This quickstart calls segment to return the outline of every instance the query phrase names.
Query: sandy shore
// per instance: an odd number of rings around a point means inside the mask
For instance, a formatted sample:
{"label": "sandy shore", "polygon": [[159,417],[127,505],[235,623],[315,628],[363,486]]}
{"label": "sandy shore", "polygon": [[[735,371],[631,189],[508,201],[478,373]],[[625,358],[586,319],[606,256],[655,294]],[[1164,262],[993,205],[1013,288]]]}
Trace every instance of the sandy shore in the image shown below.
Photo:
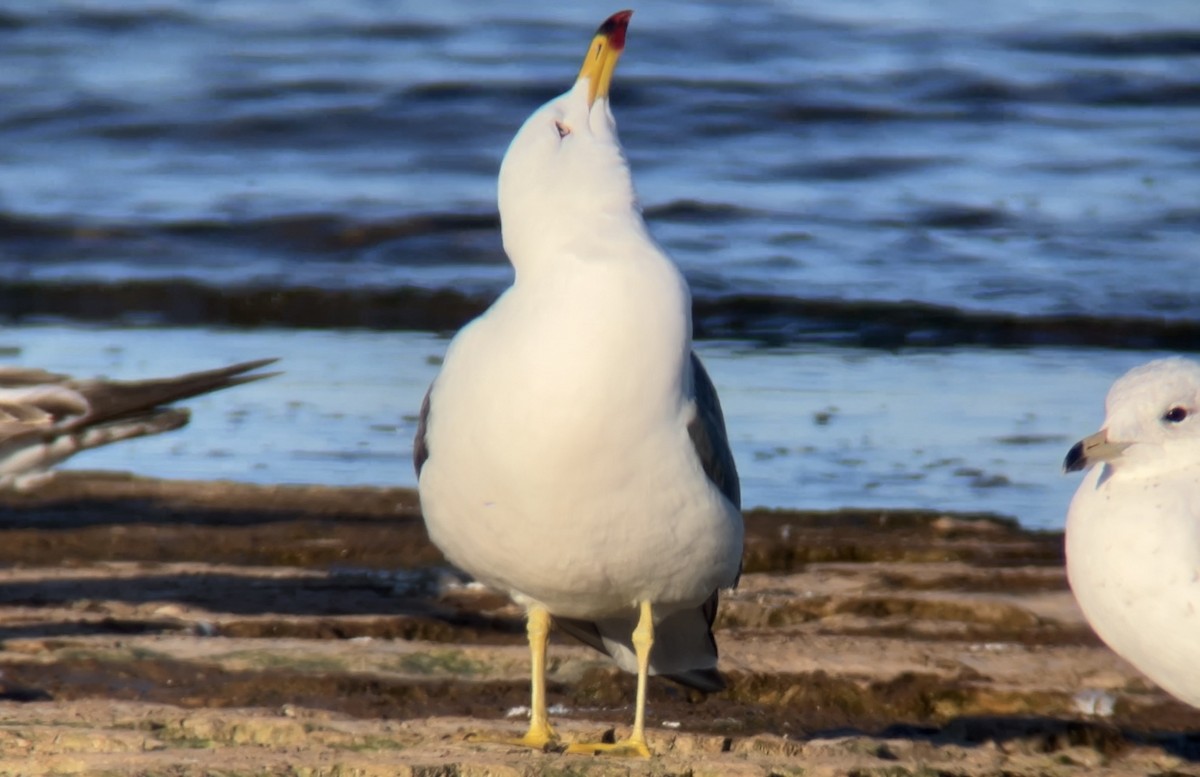
{"label": "sandy shore", "polygon": [[[651,684],[648,714],[656,757],[648,762],[527,752],[468,738],[520,734],[527,693],[527,656],[519,613],[505,599],[459,582],[427,542],[412,491],[170,482],[94,473],[62,475],[42,492],[0,500],[0,774],[222,775],[1087,775],[1200,774],[1199,713],[1172,700],[1100,644],[1082,619],[1065,584],[1059,534],[1026,532],[1003,518],[897,511],[751,512],[743,584],[723,602],[717,632],[730,690],[705,698],[659,680]],[[563,638],[552,647],[550,699],[559,731],[569,739],[620,734],[630,722],[633,681],[596,654]]]}

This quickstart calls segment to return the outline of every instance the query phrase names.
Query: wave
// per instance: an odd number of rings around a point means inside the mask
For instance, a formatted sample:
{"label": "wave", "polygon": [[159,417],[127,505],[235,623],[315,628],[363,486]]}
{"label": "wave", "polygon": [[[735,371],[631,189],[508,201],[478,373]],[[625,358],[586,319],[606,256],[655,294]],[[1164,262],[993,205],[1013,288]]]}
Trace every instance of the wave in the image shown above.
{"label": "wave", "polygon": [[[167,239],[208,241],[316,254],[349,249],[364,249],[400,241],[478,233],[499,233],[500,223],[498,212],[452,211],[405,215],[394,218],[366,219],[331,213],[299,213],[239,219],[221,217],[159,221],[93,221],[74,218],[37,217],[0,212],[0,244],[37,241],[44,252],[55,252],[61,260],[74,252],[61,250],[69,244],[137,242]],[[727,223],[764,214],[741,206],[721,202],[682,199],[647,207],[643,213],[648,219],[666,222]],[[494,259],[505,262],[502,253]]]}
{"label": "wave", "polygon": [[1135,32],[1121,33],[1110,31],[1099,33],[1039,34],[1012,35],[1003,41],[1011,47],[1029,51],[1091,57],[1120,58],[1134,58],[1191,57],[1200,55],[1200,30],[1143,30]]}
{"label": "wave", "polygon": [[[67,244],[148,241],[164,239],[218,241],[228,245],[269,246],[291,252],[313,253],[366,248],[402,241],[475,233],[499,233],[500,221],[497,212],[445,211],[372,219],[332,213],[296,213],[243,218],[216,217],[162,221],[98,221],[68,217],[39,217],[0,212],[0,247],[9,242],[42,242],[47,251],[61,251]],[[721,201],[684,198],[645,207],[643,213],[648,222],[724,224],[779,215],[773,212]],[[911,225],[927,228],[984,229],[1012,225],[1017,217],[1000,207],[944,204],[918,207],[904,217]],[[904,169],[935,164],[933,160],[869,157],[857,160],[833,160],[810,166],[814,178],[852,179],[874,176],[885,176]],[[1180,208],[1163,215],[1163,223],[1191,225],[1200,210]],[[59,258],[69,256],[71,252],[58,253]]]}
{"label": "wave", "polygon": [[[220,288],[189,280],[166,279],[115,283],[0,281],[0,320],[10,325],[62,321],[123,325],[398,330],[452,332],[485,310],[495,297],[495,292],[466,292],[450,288],[326,289],[311,287],[260,287]],[[883,349],[965,347],[1087,347],[1200,352],[1200,320],[1167,320],[1149,317],[1096,317],[1081,315],[1026,316],[997,312],[977,311],[913,301],[876,301],[833,299],[807,299],[767,295],[739,294],[696,298],[693,315],[696,339],[735,339],[773,347],[812,343]]]}
{"label": "wave", "polygon": [[369,246],[399,239],[476,231],[494,231],[499,229],[499,216],[494,213],[447,212],[403,216],[395,219],[363,220],[327,213],[295,214],[243,219],[214,218],[153,222],[96,222],[67,218],[44,218],[0,213],[0,245],[7,241],[108,241],[174,238],[208,239],[249,244],[274,243],[293,249],[322,251]]}

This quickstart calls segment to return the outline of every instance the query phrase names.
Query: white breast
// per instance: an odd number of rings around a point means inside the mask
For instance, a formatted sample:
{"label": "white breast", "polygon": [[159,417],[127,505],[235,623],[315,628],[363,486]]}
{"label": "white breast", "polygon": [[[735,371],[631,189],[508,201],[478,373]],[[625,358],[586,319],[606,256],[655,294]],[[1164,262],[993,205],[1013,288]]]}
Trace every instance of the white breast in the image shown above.
{"label": "white breast", "polygon": [[690,342],[688,293],[676,269],[666,258],[635,262],[566,259],[557,270],[519,281],[487,314],[462,331],[451,346],[433,390],[427,439],[431,455],[420,475],[422,503],[432,538],[453,562],[495,587],[544,604],[557,614],[588,618],[615,612],[647,598],[666,605],[694,606],[736,575],[740,545],[740,516],[703,475],[687,432],[689,408],[684,386]]}
{"label": "white breast", "polygon": [[1200,493],[1200,469],[1181,470],[1157,476],[1131,477],[1120,471],[1107,478],[1108,466],[1098,466],[1089,472],[1076,494],[1068,512],[1066,543],[1068,580],[1085,615],[1100,637],[1114,650],[1166,690],[1194,706],[1200,706],[1200,502],[1194,496]]}

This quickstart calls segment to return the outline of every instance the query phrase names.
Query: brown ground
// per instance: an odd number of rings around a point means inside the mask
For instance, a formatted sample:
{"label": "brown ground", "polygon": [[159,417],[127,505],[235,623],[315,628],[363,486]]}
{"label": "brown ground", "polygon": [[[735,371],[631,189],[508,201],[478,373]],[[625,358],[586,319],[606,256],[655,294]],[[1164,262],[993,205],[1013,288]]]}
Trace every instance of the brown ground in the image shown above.
{"label": "brown ground", "polygon": [[[749,513],[745,575],[738,591],[724,600],[717,630],[730,690],[704,699],[658,679],[651,683],[648,718],[655,757],[650,762],[532,752],[467,739],[468,735],[516,736],[524,729],[519,708],[527,703],[527,656],[519,612],[502,598],[460,583],[427,542],[412,491],[167,482],[97,474],[62,475],[36,496],[4,496],[0,509],[0,774],[237,775],[964,775],[1200,774],[1199,713],[1164,695],[1102,646],[1083,622],[1064,583],[1060,534],[1023,532],[1002,518],[891,511]],[[571,740],[627,730],[634,682],[592,651],[564,640],[552,647],[550,699],[559,731]],[[1107,716],[1088,716],[1106,700],[1116,703]]]}

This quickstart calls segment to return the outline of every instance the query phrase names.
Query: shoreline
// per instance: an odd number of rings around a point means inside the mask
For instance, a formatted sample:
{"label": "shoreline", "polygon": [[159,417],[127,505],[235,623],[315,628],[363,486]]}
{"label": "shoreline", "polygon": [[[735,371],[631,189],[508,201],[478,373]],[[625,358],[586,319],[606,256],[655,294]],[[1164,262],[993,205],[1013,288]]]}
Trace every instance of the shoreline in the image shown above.
{"label": "shoreline", "polygon": [[[706,698],[660,680],[650,683],[648,735],[658,755],[650,762],[533,753],[464,739],[468,733],[516,736],[524,724],[509,713],[527,704],[528,663],[520,612],[506,598],[462,583],[427,541],[412,489],[263,486],[211,481],[163,481],[115,473],[63,472],[36,494],[0,497],[0,716],[0,773],[204,774],[208,772],[270,774],[683,774],[1091,774],[1200,773],[1200,713],[1168,697],[1104,647],[1085,624],[1065,584],[1060,532],[1026,530],[999,516],[908,510],[749,510],[743,584],[723,598],[715,629],[730,690]],[[568,740],[628,727],[634,680],[593,651],[557,636],[551,646],[549,701],[563,710],[553,722]]]}

